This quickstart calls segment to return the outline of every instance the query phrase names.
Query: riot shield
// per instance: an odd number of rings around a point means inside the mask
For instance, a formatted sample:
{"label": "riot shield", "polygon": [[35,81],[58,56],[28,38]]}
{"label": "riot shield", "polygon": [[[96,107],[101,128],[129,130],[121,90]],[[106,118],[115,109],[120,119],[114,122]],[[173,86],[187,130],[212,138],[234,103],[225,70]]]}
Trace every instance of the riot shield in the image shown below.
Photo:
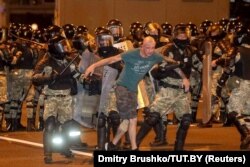
{"label": "riot shield", "polygon": [[[99,107],[100,95],[97,94],[93,95],[89,95],[89,92],[83,88],[83,86],[78,80],[77,82],[77,88],[78,92],[77,94],[73,96],[73,104],[72,104],[74,109],[73,118],[76,121],[81,125],[88,128],[92,128],[96,125],[94,119]],[[100,60],[101,58],[93,53],[90,52],[86,50],[81,56],[81,60],[78,66],[80,72],[84,72],[88,66]],[[100,77],[102,74],[103,69],[102,67],[95,69],[95,74],[99,75]]]}
{"label": "riot shield", "polygon": [[127,51],[133,49],[133,45],[131,41],[127,40],[125,40],[125,41],[113,44],[113,46],[119,49],[121,49],[125,51]]}
{"label": "riot shield", "polygon": [[211,90],[211,77],[212,69],[211,65],[212,55],[212,46],[211,42],[206,42],[205,45],[205,54],[203,57],[203,62],[202,79],[203,84],[202,89],[202,100],[203,98],[202,107],[202,123],[205,124],[210,120],[212,115],[212,111]]}

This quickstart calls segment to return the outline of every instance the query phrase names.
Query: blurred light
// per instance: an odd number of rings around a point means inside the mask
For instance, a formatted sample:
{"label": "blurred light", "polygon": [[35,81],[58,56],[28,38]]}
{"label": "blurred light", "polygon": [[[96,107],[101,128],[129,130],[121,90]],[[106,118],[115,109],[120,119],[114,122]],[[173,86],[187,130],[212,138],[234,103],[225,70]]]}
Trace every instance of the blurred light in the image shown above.
{"label": "blurred light", "polygon": [[52,142],[53,144],[60,145],[64,142],[63,141],[62,137],[58,136],[54,136],[56,137],[53,137]]}
{"label": "blurred light", "polygon": [[35,23],[34,22],[31,26],[32,30],[38,30],[38,25]]}
{"label": "blurred light", "polygon": [[81,132],[79,131],[70,131],[69,134],[70,137],[80,136]]}

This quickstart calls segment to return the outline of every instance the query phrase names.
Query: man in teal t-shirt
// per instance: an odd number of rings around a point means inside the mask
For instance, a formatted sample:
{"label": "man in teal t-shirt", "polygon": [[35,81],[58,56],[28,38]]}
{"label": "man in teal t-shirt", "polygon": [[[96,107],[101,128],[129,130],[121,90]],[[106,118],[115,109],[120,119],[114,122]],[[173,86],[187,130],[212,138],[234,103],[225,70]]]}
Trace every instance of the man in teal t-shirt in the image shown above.
{"label": "man in teal t-shirt", "polygon": [[[94,73],[95,68],[120,61],[123,61],[125,65],[117,81],[116,88],[115,88],[117,103],[117,107],[119,111],[120,117],[122,120],[118,129],[118,131],[114,138],[112,142],[106,144],[106,150],[115,150],[117,149],[116,145],[127,130],[130,138],[131,146],[131,150],[137,150],[136,139],[137,114],[136,110],[137,108],[137,89],[139,81],[141,81],[147,72],[156,64],[161,62],[165,59],[159,54],[155,52],[155,48],[156,42],[152,37],[149,36],[144,38],[142,46],[140,48],[136,49],[104,59],[93,64],[85,71],[84,77],[88,77],[90,75]],[[178,68],[176,71],[183,79],[183,84],[185,88],[189,89],[189,81],[185,77],[182,71]]]}
{"label": "man in teal t-shirt", "polygon": [[140,49],[137,48],[137,49],[132,50],[121,54],[122,61],[125,63],[125,67],[121,73],[117,81],[117,85],[123,86],[127,88],[128,90],[133,92],[137,92],[137,88],[138,84],[143,78],[145,75],[152,67],[155,63],[158,63],[163,61],[163,57],[157,53],[153,52],[151,56],[146,57],[142,57],[140,54]]}

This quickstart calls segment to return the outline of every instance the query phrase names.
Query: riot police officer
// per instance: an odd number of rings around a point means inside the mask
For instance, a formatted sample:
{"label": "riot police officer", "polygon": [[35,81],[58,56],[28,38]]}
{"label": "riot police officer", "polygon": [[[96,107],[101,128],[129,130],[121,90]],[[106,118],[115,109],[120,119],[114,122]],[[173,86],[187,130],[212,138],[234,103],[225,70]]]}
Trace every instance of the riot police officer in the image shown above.
{"label": "riot police officer", "polygon": [[131,23],[131,24],[129,28],[129,31],[130,35],[126,38],[129,40],[133,43],[133,47],[136,48],[137,48],[141,45],[143,38],[143,25],[139,22],[138,21],[136,22]]}
{"label": "riot police officer", "polygon": [[249,57],[250,49],[250,35],[248,34],[247,36],[243,37],[241,46],[240,46],[236,49],[232,49],[232,51],[230,55],[230,64],[227,68],[229,71],[235,68],[235,70],[240,72],[234,73],[238,78],[237,80],[238,86],[233,88],[229,100],[227,107],[229,115],[228,116],[231,120],[235,126],[238,132],[240,133],[241,139],[240,149],[245,150],[249,150],[250,140],[250,132],[248,124],[249,116],[250,116],[248,98],[249,100],[249,94],[250,76],[249,69],[250,71],[249,65],[250,61]]}
{"label": "riot police officer", "polygon": [[[36,65],[33,76],[33,83],[37,85],[45,85],[43,92],[45,96],[44,109],[44,113],[43,118],[45,122],[45,127],[43,135],[44,153],[44,163],[52,163],[52,153],[55,152],[52,141],[53,136],[58,133],[62,135],[67,131],[66,125],[71,124],[68,122],[71,122],[73,117],[72,104],[72,97],[71,95],[72,91],[71,87],[74,80],[73,76],[75,72],[74,68],[68,67],[69,60],[67,56],[68,52],[70,51],[70,47],[67,42],[65,37],[58,35],[49,40],[48,47],[48,52],[46,56]],[[69,143],[66,142],[63,147],[59,149],[59,152],[69,158],[73,157],[73,155],[69,148]],[[70,66],[75,65],[71,64]],[[67,136],[65,139],[67,140]]]}
{"label": "riot police officer", "polygon": [[[190,46],[190,34],[189,30],[185,24],[180,24],[175,26],[173,33],[173,43],[166,45],[162,52],[164,56],[166,56],[180,62],[181,65],[180,70],[184,72],[184,77],[175,71],[177,69],[168,69],[166,65],[162,64],[156,69],[154,77],[161,81],[160,82],[161,87],[159,91],[158,91],[154,100],[150,106],[150,112],[148,116],[144,121],[137,135],[137,144],[139,145],[147,134],[151,128],[158,124],[161,124],[161,117],[174,111],[179,121],[179,126],[176,135],[174,150],[183,150],[184,145],[187,134],[191,120],[191,112],[189,98],[188,99],[189,91],[189,79],[193,62],[197,60],[194,48]],[[184,89],[183,87],[183,83],[188,83]],[[201,67],[201,63],[196,65],[200,65]]]}
{"label": "riot police officer", "polygon": [[226,110],[220,110],[222,109],[221,108],[224,104],[220,97],[217,96],[216,92],[217,82],[220,77],[221,76],[223,71],[223,67],[225,64],[224,58],[227,56],[228,51],[231,47],[231,44],[229,40],[225,39],[225,35],[226,35],[222,28],[222,26],[217,23],[215,23],[209,27],[207,31],[207,37],[206,41],[210,41],[212,45],[212,63],[211,61],[212,69],[211,92],[212,104],[212,116],[210,120],[205,124],[202,123],[197,126],[202,127],[212,127],[212,123],[221,123],[220,115],[222,111],[224,112]]}
{"label": "riot police officer", "polygon": [[123,26],[121,21],[117,19],[111,19],[111,21],[110,19],[106,25],[107,29],[110,30],[110,31],[114,38],[114,43],[118,43],[123,41],[127,38],[124,35],[124,33]]}
{"label": "riot police officer", "polygon": [[[10,53],[7,42],[7,28],[3,27],[1,28],[0,29],[0,131],[2,131],[3,130],[2,127],[4,120],[4,114],[5,104],[8,103],[9,99],[8,90],[9,82],[8,78],[9,72],[9,66],[12,60],[12,58],[10,55]],[[6,120],[7,124],[9,124],[11,123]],[[9,125],[5,126],[8,127],[8,126]],[[5,130],[7,129],[3,129]]]}
{"label": "riot police officer", "polygon": [[[110,129],[112,129],[113,135],[115,135],[119,126],[120,122],[120,117],[118,111],[116,107],[116,103],[114,91],[112,88],[122,68],[122,65],[120,61],[116,63],[110,65],[104,66],[103,71],[102,84],[102,88],[98,112],[97,129],[97,145],[98,149],[103,150],[104,150],[105,144],[107,142],[109,142],[110,134]],[[108,29],[104,28],[100,28],[96,34],[97,52],[98,55],[102,58],[106,58],[111,57],[123,52],[123,51],[114,47],[113,48],[114,39],[112,34]]]}
{"label": "riot police officer", "polygon": [[[32,86],[31,79],[34,66],[37,61],[37,56],[32,50],[31,45],[29,41],[27,41],[31,39],[32,35],[31,27],[28,25],[22,25],[17,32],[18,36],[12,33],[9,35],[13,36],[12,39],[16,37],[15,42],[12,42],[10,47],[11,53],[13,57],[13,61],[11,62],[10,71],[10,79],[11,83],[10,96],[10,105],[9,103],[10,108],[8,112],[6,111],[5,116],[6,114],[6,119],[11,119],[11,130],[14,131],[18,129],[22,129],[24,128],[21,123],[22,105],[26,99],[26,104],[28,108],[31,103],[32,105],[32,100],[27,97],[28,93]],[[33,107],[31,110],[31,114],[33,114]],[[33,118],[28,115],[27,114],[28,118]],[[28,40],[22,40],[26,38]]]}

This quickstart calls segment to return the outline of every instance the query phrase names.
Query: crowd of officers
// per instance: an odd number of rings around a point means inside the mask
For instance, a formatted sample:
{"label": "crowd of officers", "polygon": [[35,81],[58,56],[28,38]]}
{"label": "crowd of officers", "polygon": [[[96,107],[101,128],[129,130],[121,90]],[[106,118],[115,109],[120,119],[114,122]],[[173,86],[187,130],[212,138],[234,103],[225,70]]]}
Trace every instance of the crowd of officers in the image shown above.
{"label": "crowd of officers", "polygon": [[[86,91],[89,96],[100,94],[100,104],[97,113],[97,149],[104,150],[106,142],[110,140],[110,129],[114,135],[120,123],[119,113],[115,105],[115,97],[112,91],[112,87],[123,66],[122,62],[106,66],[88,79],[80,76],[89,65],[101,59],[114,56],[127,50],[129,43],[133,46],[128,49],[140,47],[145,36],[152,36],[156,42],[156,51],[179,62],[178,66],[183,70],[190,82],[190,91],[186,93],[178,83],[178,76],[172,71],[176,64],[161,64],[145,77],[146,88],[149,100],[154,107],[143,106],[144,121],[138,133],[137,140],[138,146],[151,128],[155,130],[155,139],[150,143],[151,147],[168,144],[166,137],[169,109],[159,107],[162,103],[159,96],[164,96],[172,90],[182,91],[190,96],[187,109],[173,92],[172,104],[177,104],[170,110],[176,110],[173,122],[179,123],[179,127],[176,150],[182,150],[190,123],[196,123],[197,107],[201,95],[202,81],[202,63],[205,52],[205,42],[212,42],[212,88],[211,92],[212,104],[212,116],[209,122],[205,124],[199,123],[198,127],[212,127],[212,123],[221,123],[225,126],[235,125],[241,136],[241,149],[249,149],[250,140],[248,122],[250,112],[248,102],[243,103],[241,97],[247,100],[249,87],[250,69],[247,65],[250,61],[249,57],[250,51],[250,26],[242,23],[240,19],[222,19],[216,22],[205,20],[198,26],[192,23],[181,23],[174,26],[166,22],[162,24],[150,21],[144,24],[137,22],[131,23],[128,36],[124,36],[122,22],[116,19],[111,20],[104,26],[96,27],[94,36],[90,34],[87,27],[83,25],[77,26],[67,23],[63,27],[52,25],[44,29],[32,30],[31,26],[22,24],[12,23],[7,27],[0,27],[0,125],[1,131],[15,131],[26,128],[27,131],[44,130],[45,162],[49,164],[52,160],[51,153],[53,152],[46,142],[55,128],[59,124],[63,126],[73,119],[82,103],[78,95]],[[26,106],[27,127],[23,127],[21,119],[23,106]],[[130,145],[129,137],[127,134],[123,147],[128,149]],[[71,153],[65,152],[65,157],[71,157]],[[188,115],[182,112],[184,106],[187,110]],[[179,38],[180,33],[185,35],[184,39]],[[163,92],[161,87],[169,88]],[[232,100],[231,96],[238,96]],[[114,46],[124,46],[119,48]],[[242,84],[245,89],[241,88]],[[162,91],[162,95],[158,92]]]}

